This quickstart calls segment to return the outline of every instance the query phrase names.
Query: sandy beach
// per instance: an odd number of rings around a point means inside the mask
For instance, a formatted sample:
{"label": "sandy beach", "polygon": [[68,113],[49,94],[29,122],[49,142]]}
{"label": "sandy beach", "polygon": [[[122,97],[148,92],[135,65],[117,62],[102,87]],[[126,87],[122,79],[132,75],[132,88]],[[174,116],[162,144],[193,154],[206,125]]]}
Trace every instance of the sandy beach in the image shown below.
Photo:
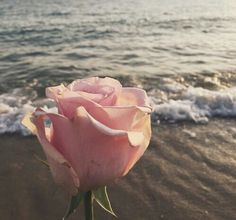
{"label": "sandy beach", "polygon": [[[236,122],[235,120],[218,119],[211,122],[207,125],[192,125],[192,123],[162,124],[153,128],[153,135],[151,143],[145,154],[132,171],[125,177],[117,181],[108,187],[111,201],[115,212],[120,220],[152,220],[156,219],[179,220],[201,220],[199,219],[210,220],[236,219],[236,172],[235,140],[236,134],[236,129],[232,129]],[[69,199],[68,195],[54,184],[48,168],[35,157],[45,158],[36,138],[10,134],[0,136],[0,156],[2,164],[0,171],[0,196],[1,218],[5,220],[13,220],[17,219],[26,220],[60,220],[66,210]],[[111,220],[115,218],[107,214],[96,205],[95,213],[96,219]],[[83,219],[83,205],[68,220]]]}

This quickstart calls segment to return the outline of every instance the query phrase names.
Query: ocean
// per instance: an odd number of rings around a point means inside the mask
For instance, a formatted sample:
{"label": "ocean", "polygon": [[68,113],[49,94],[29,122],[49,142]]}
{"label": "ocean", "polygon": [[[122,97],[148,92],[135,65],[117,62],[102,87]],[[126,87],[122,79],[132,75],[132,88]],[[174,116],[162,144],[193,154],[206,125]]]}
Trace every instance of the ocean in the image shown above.
{"label": "ocean", "polygon": [[[134,196],[129,198],[132,202],[139,195],[129,186],[135,183],[145,196],[146,211],[150,210],[150,216],[145,218],[145,209],[132,219],[215,219],[236,219],[236,86],[236,0],[150,0],[146,1],[138,0],[90,0],[86,1],[78,0],[0,0],[0,136],[10,139],[16,136],[22,140],[30,138],[30,134],[20,123],[24,114],[39,106],[50,109],[54,107],[53,103],[45,97],[45,87],[63,83],[67,84],[76,79],[92,76],[109,76],[120,80],[124,86],[135,86],[146,89],[153,107],[152,118],[153,135],[151,145],[140,164],[120,185],[124,194],[129,192]],[[122,219],[130,219],[128,215],[122,214]],[[141,179],[145,176],[146,182]],[[143,183],[144,189],[139,185]]]}

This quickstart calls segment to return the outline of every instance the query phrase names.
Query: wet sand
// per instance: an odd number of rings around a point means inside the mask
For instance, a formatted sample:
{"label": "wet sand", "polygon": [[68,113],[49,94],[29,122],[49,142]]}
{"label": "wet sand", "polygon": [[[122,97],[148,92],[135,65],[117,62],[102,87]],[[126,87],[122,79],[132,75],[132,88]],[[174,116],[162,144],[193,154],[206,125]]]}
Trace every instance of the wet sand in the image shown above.
{"label": "wet sand", "polygon": [[[236,120],[217,119],[206,125],[194,125],[190,123],[172,124],[162,124],[153,129],[153,137],[148,150],[132,171],[125,177],[118,180],[108,188],[114,211],[120,220],[154,220],[158,219],[177,220],[211,220],[236,219]],[[0,139],[0,157],[1,161],[0,174],[0,211],[1,219],[8,220],[60,220],[66,210],[69,199],[68,195],[55,185],[47,167],[37,160],[34,155],[44,158],[40,145],[35,137],[24,137],[17,135],[2,135]],[[96,206],[95,213],[96,219],[110,220],[115,219]],[[77,211],[69,220],[83,219],[83,206]]]}

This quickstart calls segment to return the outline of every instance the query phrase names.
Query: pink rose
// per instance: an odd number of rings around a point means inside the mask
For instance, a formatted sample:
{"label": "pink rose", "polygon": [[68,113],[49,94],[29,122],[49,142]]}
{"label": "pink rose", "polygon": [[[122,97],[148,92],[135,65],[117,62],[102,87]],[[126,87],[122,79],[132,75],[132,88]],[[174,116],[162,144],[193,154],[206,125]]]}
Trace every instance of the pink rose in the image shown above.
{"label": "pink rose", "polygon": [[48,113],[38,108],[29,116],[24,118],[23,122],[27,127],[37,135],[45,153],[55,182],[61,185],[74,196],[79,191],[85,191],[97,188],[106,185],[119,177],[126,175],[128,172],[143,154],[149,143],[151,135],[150,114],[151,109],[148,103],[148,99],[145,91],[141,89],[124,87],[116,80],[108,77],[104,78],[93,77],[88,79],[77,80],[73,82],[66,87],[62,85],[46,88],[46,95],[56,101],[59,113],[60,114]]}

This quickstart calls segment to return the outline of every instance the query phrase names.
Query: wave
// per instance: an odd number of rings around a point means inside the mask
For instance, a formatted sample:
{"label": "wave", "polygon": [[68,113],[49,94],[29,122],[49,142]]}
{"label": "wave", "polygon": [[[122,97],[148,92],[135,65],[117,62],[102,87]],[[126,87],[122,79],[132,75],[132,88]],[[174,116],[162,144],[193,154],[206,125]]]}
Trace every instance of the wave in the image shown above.
{"label": "wave", "polygon": [[[236,87],[224,88],[217,90],[211,90],[200,87],[186,86],[176,82],[173,80],[169,79],[162,83],[160,87],[154,91],[149,91],[149,96],[152,104],[153,110],[151,117],[153,125],[154,125],[162,121],[169,123],[176,123],[182,121],[191,121],[197,123],[208,123],[209,120],[214,117],[236,117]],[[32,112],[38,106],[43,107],[45,110],[55,112],[56,108],[53,103],[53,102],[48,99],[37,99],[30,97],[19,89],[14,89],[11,93],[5,93],[0,95],[0,134],[9,133],[19,133],[22,135],[30,135],[29,131],[21,124],[21,120],[27,112]]]}
{"label": "wave", "polygon": [[5,93],[0,95],[0,134],[11,133],[18,133],[25,136],[30,135],[30,133],[21,123],[22,120],[25,114],[29,112],[33,112],[36,107],[39,106],[43,107],[45,110],[54,112],[55,108],[50,100],[46,99],[40,100],[38,100],[34,102],[28,99],[28,97],[21,94],[21,90],[20,89],[16,89],[11,93]]}
{"label": "wave", "polygon": [[216,91],[214,91],[199,87],[186,87],[178,85],[176,86],[172,85],[168,85],[164,88],[168,90],[168,92],[172,91],[172,98],[164,100],[157,97],[152,96],[151,98],[153,107],[152,119],[153,123],[157,123],[158,121],[163,120],[170,122],[187,121],[192,121],[198,123],[207,123],[210,118],[217,117],[236,117],[236,87],[226,88]]}
{"label": "wave", "polygon": [[22,134],[22,135],[26,135],[30,133],[25,129],[21,123],[22,118],[24,114],[33,110],[32,102],[30,101],[26,101],[26,99],[27,98],[18,96],[15,94],[6,94],[8,93],[0,95],[0,134],[7,133],[14,133],[18,132]]}

